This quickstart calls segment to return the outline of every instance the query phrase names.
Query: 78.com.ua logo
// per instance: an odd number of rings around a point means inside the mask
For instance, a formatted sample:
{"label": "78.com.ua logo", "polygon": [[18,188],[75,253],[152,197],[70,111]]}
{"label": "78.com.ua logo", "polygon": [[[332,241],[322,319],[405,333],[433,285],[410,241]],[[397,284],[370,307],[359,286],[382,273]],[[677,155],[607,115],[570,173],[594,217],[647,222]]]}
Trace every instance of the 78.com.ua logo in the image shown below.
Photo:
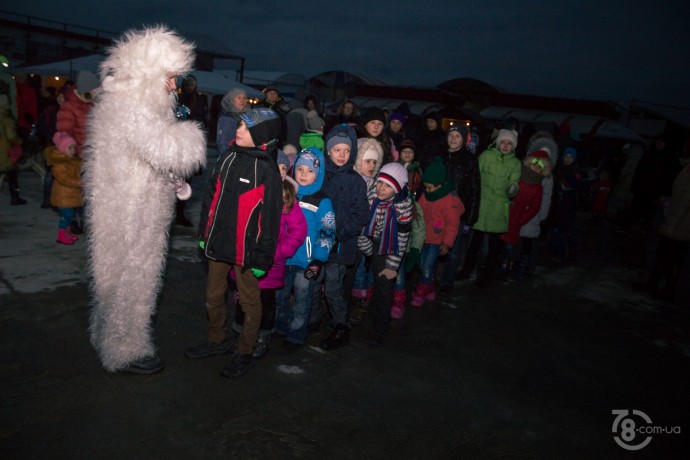
{"label": "78.com.ua logo", "polygon": [[652,424],[651,420],[644,412],[637,410],[612,410],[612,414],[617,416],[613,421],[612,432],[614,435],[614,439],[618,445],[625,449],[633,451],[640,450],[649,444],[652,440],[652,436],[647,436],[641,441],[635,444],[637,435],[649,433],[649,431],[640,429],[641,425],[648,426]]}

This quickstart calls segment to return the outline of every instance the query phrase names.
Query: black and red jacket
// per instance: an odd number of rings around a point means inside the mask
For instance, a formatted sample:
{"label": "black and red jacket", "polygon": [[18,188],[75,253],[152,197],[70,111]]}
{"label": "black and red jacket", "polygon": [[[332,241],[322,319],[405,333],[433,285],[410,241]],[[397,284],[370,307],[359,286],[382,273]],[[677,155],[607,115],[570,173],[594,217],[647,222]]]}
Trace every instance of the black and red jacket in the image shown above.
{"label": "black and red jacket", "polygon": [[268,271],[272,265],[279,232],[279,224],[283,205],[282,186],[279,170],[273,158],[274,154],[271,150],[265,151],[255,147],[245,148],[234,145],[221,155],[212,172],[202,204],[198,238],[204,243],[204,253],[208,258],[248,268],[255,268]]}

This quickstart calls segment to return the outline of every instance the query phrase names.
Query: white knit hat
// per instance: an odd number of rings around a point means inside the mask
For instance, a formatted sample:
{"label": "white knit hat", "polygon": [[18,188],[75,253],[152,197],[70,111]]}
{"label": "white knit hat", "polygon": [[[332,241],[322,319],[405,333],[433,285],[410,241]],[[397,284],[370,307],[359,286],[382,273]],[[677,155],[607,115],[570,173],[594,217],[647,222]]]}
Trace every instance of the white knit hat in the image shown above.
{"label": "white knit hat", "polygon": [[517,148],[518,142],[518,134],[516,130],[501,129],[498,134],[496,138],[496,145],[500,144],[501,140],[505,139],[510,140],[513,144],[513,149]]}
{"label": "white knit hat", "polygon": [[391,186],[395,190],[396,194],[401,192],[408,182],[408,173],[406,168],[401,163],[387,163],[380,170],[376,180],[384,182]]}

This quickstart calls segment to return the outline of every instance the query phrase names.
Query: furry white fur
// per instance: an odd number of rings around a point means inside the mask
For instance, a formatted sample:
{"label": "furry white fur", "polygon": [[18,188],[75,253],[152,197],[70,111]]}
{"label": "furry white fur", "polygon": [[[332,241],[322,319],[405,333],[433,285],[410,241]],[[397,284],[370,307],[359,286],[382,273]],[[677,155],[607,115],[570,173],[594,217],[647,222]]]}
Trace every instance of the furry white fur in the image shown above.
{"label": "furry white fur", "polygon": [[203,131],[195,122],[177,120],[174,111],[176,104],[175,93],[165,91],[168,77],[189,72],[194,61],[193,46],[163,26],[127,32],[111,49],[107,58],[101,65],[101,89],[89,116],[87,145],[84,156],[84,187],[89,235],[89,267],[92,277],[93,303],[90,320],[91,342],[96,349],[105,369],[112,372],[122,369],[131,361],[155,354],[150,321],[156,310],[156,299],[161,287],[168,246],[168,233],[173,214],[176,186],[169,178],[170,173],[187,178],[206,163],[206,146]]}

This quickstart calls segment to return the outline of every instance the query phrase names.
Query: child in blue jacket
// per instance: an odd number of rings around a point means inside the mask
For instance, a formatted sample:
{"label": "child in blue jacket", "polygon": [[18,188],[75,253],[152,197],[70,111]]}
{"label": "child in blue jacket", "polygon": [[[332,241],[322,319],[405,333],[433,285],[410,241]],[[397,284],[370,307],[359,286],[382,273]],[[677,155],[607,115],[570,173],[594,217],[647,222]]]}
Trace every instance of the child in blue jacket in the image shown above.
{"label": "child in blue jacket", "polygon": [[[324,155],[319,149],[312,147],[302,150],[296,157],[292,175],[298,185],[297,197],[307,223],[307,236],[304,242],[293,256],[287,260],[285,286],[277,292],[276,305],[276,317],[275,332],[285,336],[283,351],[292,352],[301,347],[306,339],[312,306],[312,297],[315,281],[327,261],[334,244],[336,232],[335,215],[331,201],[321,189],[324,181],[325,172]],[[293,304],[290,308],[290,293],[294,294]]]}

